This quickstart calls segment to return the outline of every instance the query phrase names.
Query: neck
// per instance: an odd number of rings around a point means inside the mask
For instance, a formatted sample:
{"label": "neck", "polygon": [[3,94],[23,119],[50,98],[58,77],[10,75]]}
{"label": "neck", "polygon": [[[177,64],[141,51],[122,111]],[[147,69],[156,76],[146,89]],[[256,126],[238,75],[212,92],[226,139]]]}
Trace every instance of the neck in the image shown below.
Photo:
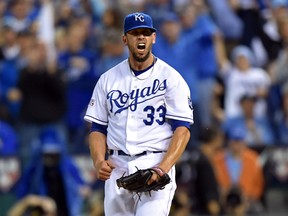
{"label": "neck", "polygon": [[154,56],[150,53],[148,58],[144,61],[142,62],[135,60],[131,55],[128,60],[131,68],[134,70],[138,71],[143,70],[149,67],[154,61]]}

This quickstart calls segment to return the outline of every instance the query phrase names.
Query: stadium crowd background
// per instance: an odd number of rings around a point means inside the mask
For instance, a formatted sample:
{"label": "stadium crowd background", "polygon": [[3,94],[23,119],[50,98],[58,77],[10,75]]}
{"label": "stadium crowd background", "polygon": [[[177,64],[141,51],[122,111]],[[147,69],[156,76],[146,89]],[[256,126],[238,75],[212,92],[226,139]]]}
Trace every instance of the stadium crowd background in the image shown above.
{"label": "stadium crowd background", "polygon": [[[195,123],[191,129],[192,136],[184,156],[178,164],[178,188],[172,208],[171,215],[186,216],[194,214],[192,208],[196,201],[195,188],[205,188],[202,193],[208,196],[203,200],[208,202],[210,194],[223,210],[223,214],[247,212],[253,215],[285,215],[288,211],[288,26],[288,0],[96,0],[0,0],[0,185],[0,215],[4,215],[17,204],[26,199],[27,211],[37,211],[37,198],[51,197],[57,205],[58,215],[103,215],[103,182],[96,181],[89,155],[87,136],[89,132],[89,125],[82,120],[94,86],[101,74],[128,56],[127,50],[121,41],[123,18],[128,12],[143,11],[152,16],[157,32],[157,41],[153,49],[154,54],[178,70],[189,85],[194,108]],[[212,147],[213,154],[207,157],[211,163],[217,180],[215,184],[219,191],[213,195],[213,188],[209,192],[211,173],[196,173],[199,155],[199,147],[206,142],[210,142],[207,134],[203,135],[203,128],[208,134],[209,128],[215,128],[223,135],[221,140]],[[207,177],[201,182],[196,180],[198,176]]]}

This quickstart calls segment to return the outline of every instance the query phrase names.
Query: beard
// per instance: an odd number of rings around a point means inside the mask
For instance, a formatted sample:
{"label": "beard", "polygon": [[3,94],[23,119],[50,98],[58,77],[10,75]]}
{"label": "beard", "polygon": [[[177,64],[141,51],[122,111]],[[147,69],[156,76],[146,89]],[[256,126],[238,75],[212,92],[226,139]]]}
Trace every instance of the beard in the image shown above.
{"label": "beard", "polygon": [[145,56],[141,57],[137,56],[137,54],[136,53],[132,53],[133,58],[138,62],[144,62],[149,58],[150,52],[150,50]]}
{"label": "beard", "polygon": [[152,45],[151,43],[148,47],[145,48],[149,51],[143,56],[141,55],[142,56],[137,55],[137,50],[134,50],[131,45],[130,48],[128,45],[128,47],[131,51],[131,52],[133,59],[137,61],[138,62],[145,62],[149,57],[151,53]]}

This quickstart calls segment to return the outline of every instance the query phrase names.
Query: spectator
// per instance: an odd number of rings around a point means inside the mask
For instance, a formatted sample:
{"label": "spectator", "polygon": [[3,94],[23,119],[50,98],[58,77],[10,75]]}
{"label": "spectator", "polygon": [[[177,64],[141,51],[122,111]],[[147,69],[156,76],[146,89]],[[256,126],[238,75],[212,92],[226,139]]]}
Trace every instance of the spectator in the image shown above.
{"label": "spectator", "polygon": [[194,188],[191,194],[192,198],[192,206],[191,213],[199,215],[220,215],[221,209],[220,194],[218,188],[218,184],[215,173],[213,165],[213,157],[215,154],[221,147],[223,143],[222,135],[220,130],[213,127],[204,127],[200,132],[199,140],[200,144],[197,160],[193,164],[195,175],[194,173],[195,178],[192,183],[194,184],[189,187]]}
{"label": "spectator", "polygon": [[[269,24],[273,25],[274,29],[278,30],[278,22],[284,17],[287,16],[288,5],[288,1],[286,0],[271,0],[270,3],[271,17],[271,23]],[[278,37],[281,37],[280,32],[278,31]],[[276,31],[275,33],[277,33]]]}
{"label": "spectator", "polygon": [[85,47],[85,41],[87,37],[86,26],[81,22],[75,22],[70,25],[67,32],[66,37],[68,50],[65,51],[59,54],[58,59],[58,63],[59,67],[63,70],[65,78],[66,86],[66,97],[67,105],[69,108],[66,113],[65,121],[68,128],[68,134],[69,142],[72,148],[80,144],[76,142],[79,138],[83,138],[83,129],[86,127],[83,118],[84,113],[90,100],[90,94],[94,87],[96,81],[96,77],[94,69],[94,64],[97,54],[89,49]]}
{"label": "spectator", "polygon": [[237,13],[238,17],[242,20],[243,24],[243,32],[240,44],[250,47],[253,51],[255,55],[255,65],[263,67],[267,67],[270,63],[274,61],[277,57],[281,48],[281,39],[279,36],[277,25],[279,19],[283,14],[287,13],[287,9],[284,8],[287,7],[287,0],[280,0],[264,1],[260,0],[256,1],[236,0],[231,1],[232,2],[232,6]]}
{"label": "spectator", "polygon": [[261,26],[259,34],[262,43],[265,50],[263,50],[267,56],[268,60],[267,64],[263,65],[265,67],[269,67],[270,64],[273,63],[278,56],[282,48],[282,41],[278,25],[279,22],[286,13],[287,15],[287,0],[272,0],[271,2],[270,0],[270,5],[266,5],[266,9],[264,10],[268,11],[262,15],[263,22],[258,24]]}
{"label": "spectator", "polygon": [[241,215],[244,215],[249,212],[252,213],[258,213],[261,199],[264,187],[264,181],[262,168],[259,163],[259,158],[256,152],[248,148],[245,139],[245,130],[238,127],[234,127],[229,130],[227,135],[228,137],[228,144],[227,149],[220,152],[214,156],[214,162],[216,174],[221,191],[222,200],[224,200],[224,208],[227,213],[232,215],[237,212]]}
{"label": "spectator", "polygon": [[153,19],[153,24],[156,29],[160,29],[162,24],[162,19],[165,18],[166,14],[170,12],[174,12],[174,5],[173,1],[169,0],[151,0],[146,3],[144,7],[144,12],[148,14],[150,14]]}
{"label": "spectator", "polygon": [[8,9],[5,14],[3,18],[4,22],[12,26],[12,27],[16,32],[27,31],[27,30],[31,31],[35,33],[37,32],[37,20],[38,12],[39,12],[36,6],[33,2],[32,0],[14,0],[10,2]]}
{"label": "spectator", "polygon": [[[282,48],[279,53],[278,57],[275,60],[270,66],[268,70],[272,81],[272,85],[270,90],[269,92],[268,103],[269,107],[270,119],[271,123],[275,126],[275,129],[277,127],[276,122],[280,122],[274,118],[278,118],[277,115],[278,112],[281,112],[283,106],[281,89],[283,86],[288,85],[288,69],[287,71],[288,66],[287,62],[288,58],[288,51],[287,47],[288,41],[288,13],[286,13],[286,16],[282,14],[281,19],[279,16],[278,25],[279,32],[282,42]],[[288,7],[284,9],[287,10]]]}
{"label": "spectator", "polygon": [[241,39],[240,44],[248,47],[252,48],[252,40],[256,37],[258,36],[258,30],[260,26],[261,28],[260,21],[260,9],[259,11],[260,6],[258,1],[257,1],[256,1],[234,0],[236,1],[229,1],[230,4],[233,9],[241,20],[243,24],[243,30]]}
{"label": "spectator", "polygon": [[17,31],[16,33],[10,25],[4,25],[2,34],[3,38],[3,43],[0,47],[0,102],[6,110],[7,114],[11,120],[14,124],[18,116],[19,112],[19,108],[20,104],[9,99],[10,97],[9,93],[10,89],[15,87],[17,84],[19,76],[19,72],[21,67],[20,60],[20,54],[21,48],[18,42]]}
{"label": "spectator", "polygon": [[37,20],[38,24],[37,31],[37,37],[41,42],[45,44],[47,52],[46,56],[48,64],[49,63],[54,64],[56,59],[55,40],[55,24],[54,17],[55,11],[53,5],[53,1],[51,0],[43,0],[40,2],[39,9],[39,14]]}
{"label": "spectator", "polygon": [[102,21],[101,23],[104,30],[106,30],[110,28],[114,28],[118,30],[121,30],[122,28],[123,22],[122,24],[123,16],[123,15],[119,9],[115,7],[108,7],[104,12],[102,17]]}
{"label": "spectator", "polygon": [[232,65],[227,64],[226,67],[221,70],[221,75],[223,79],[225,91],[224,102],[224,106],[225,118],[232,118],[236,116],[241,114],[241,107],[239,102],[241,97],[246,94],[253,95],[258,98],[257,102],[255,105],[255,111],[256,116],[265,116],[267,107],[266,98],[269,91],[270,84],[271,82],[267,72],[260,68],[253,66],[253,55],[251,51],[248,47],[242,46],[238,46],[233,49],[232,56]]}
{"label": "spectator", "polygon": [[43,44],[35,42],[30,51],[27,57],[28,65],[22,69],[17,86],[18,87],[10,90],[10,95],[13,95],[15,101],[21,101],[20,114],[20,118],[17,127],[19,133],[20,145],[20,150],[23,164],[24,166],[26,160],[30,157],[32,147],[33,139],[38,136],[41,129],[49,125],[53,125],[58,128],[59,131],[62,135],[62,139],[65,139],[66,135],[65,128],[63,124],[63,118],[66,110],[65,93],[65,86],[60,76],[60,72],[58,68],[55,68],[46,62],[46,50]]}
{"label": "spectator", "polygon": [[179,12],[181,20],[182,26],[182,35],[188,39],[190,43],[194,43],[198,46],[196,51],[197,55],[193,55],[192,51],[189,49],[189,56],[191,56],[189,60],[195,62],[195,69],[197,76],[197,86],[199,94],[199,105],[200,117],[201,125],[212,125],[211,104],[213,95],[213,91],[215,84],[218,71],[218,66],[224,64],[223,61],[226,61],[226,57],[224,45],[222,36],[218,28],[215,24],[206,10],[204,5],[200,6],[196,6],[193,4],[188,4],[183,7]]}
{"label": "spectator", "polygon": [[287,84],[282,87],[282,109],[278,113],[276,121],[277,128],[278,142],[276,143],[281,144],[287,146],[288,144],[288,84]]}
{"label": "spectator", "polygon": [[17,194],[20,199],[30,194],[42,196],[47,196],[53,199],[57,206],[57,215],[74,216],[79,216],[83,206],[83,194],[80,193],[87,191],[87,187],[74,163],[67,153],[66,143],[63,143],[59,136],[58,131],[54,128],[50,127],[41,131],[39,138],[40,143],[40,147],[33,152],[33,156],[29,162],[29,165],[24,169],[23,174],[17,186]]}
{"label": "spectator", "polygon": [[231,118],[227,118],[224,123],[224,130],[228,132],[230,128],[236,127],[240,127],[246,130],[245,140],[248,146],[253,148],[259,149],[259,150],[265,146],[274,144],[274,135],[269,120],[264,116],[260,117],[255,115],[255,105],[257,101],[257,97],[250,95],[243,95],[240,99],[239,104],[240,102],[241,110],[242,110],[241,114],[235,117]]}
{"label": "spectator", "polygon": [[59,1],[58,3],[54,5],[55,11],[55,27],[58,28],[68,28],[72,19],[73,19],[73,10],[70,4],[69,5],[69,1]]}
{"label": "spectator", "polygon": [[279,29],[280,35],[282,39],[282,43],[283,48],[279,54],[278,58],[276,60],[270,68],[270,71],[269,71],[273,85],[280,87],[288,83],[288,65],[287,61],[288,57],[288,50],[287,46],[288,42],[288,12],[287,15],[282,17],[278,24],[279,24]]}
{"label": "spectator", "polygon": [[0,22],[0,26],[3,26],[4,25],[3,20],[4,15],[7,10],[8,2],[6,1],[0,1],[0,19],[1,17]]}
{"label": "spectator", "polygon": [[[91,43],[95,49],[102,49],[102,42],[104,38],[104,41],[106,36],[105,33],[110,29],[114,29],[117,31],[121,32],[123,23],[122,24],[123,16],[122,11],[115,5],[105,9],[101,18],[101,22],[95,23],[93,31],[94,35],[93,40],[92,38]],[[95,41],[95,36],[99,40]]]}
{"label": "spectator", "polygon": [[0,211],[0,215],[6,215],[7,212],[16,200],[15,191],[14,192],[15,186],[21,174],[20,163],[18,152],[19,143],[17,134],[15,130],[12,125],[7,122],[0,115],[0,174],[1,172],[0,179],[0,200],[1,206]]}
{"label": "spectator", "polygon": [[121,38],[121,32],[114,28],[110,28],[112,29],[107,29],[107,30],[104,34],[105,36],[102,41],[101,44],[102,44],[101,49],[101,54],[100,58],[96,61],[95,71],[97,79],[106,71],[122,61],[127,58],[128,54],[127,50]]}
{"label": "spectator", "polygon": [[17,42],[19,44],[20,48],[20,54],[19,58],[20,64],[21,69],[26,66],[28,61],[27,59],[30,52],[30,51],[34,45],[36,41],[39,41],[39,39],[37,39],[37,35],[34,33],[30,31],[22,31],[18,33]]}
{"label": "spectator", "polygon": [[[234,44],[238,44],[242,36],[243,30],[243,23],[229,3],[229,1],[225,0],[207,0],[207,3],[211,12],[211,14],[215,21],[217,25],[220,29],[224,36],[225,41],[226,45],[228,42],[227,52],[230,53],[230,51],[234,45]],[[230,30],[233,28],[233,31]],[[225,14],[225,16],[222,15]]]}

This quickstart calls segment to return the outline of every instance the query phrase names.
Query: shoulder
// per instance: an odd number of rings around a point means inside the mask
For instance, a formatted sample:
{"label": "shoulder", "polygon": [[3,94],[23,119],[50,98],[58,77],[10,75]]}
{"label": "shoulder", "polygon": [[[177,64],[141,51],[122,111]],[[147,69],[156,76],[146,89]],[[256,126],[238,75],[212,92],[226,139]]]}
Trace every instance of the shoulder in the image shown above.
{"label": "shoulder", "polygon": [[164,76],[171,77],[172,75],[172,78],[179,77],[181,77],[180,73],[174,68],[166,62],[161,59],[157,57],[157,61],[155,67],[157,67],[157,69],[158,73],[162,73],[160,74]]}
{"label": "shoulder", "polygon": [[267,73],[264,69],[257,67],[253,68],[250,69],[250,73],[253,73],[254,75],[267,76],[268,76],[268,71]]}
{"label": "shoulder", "polygon": [[258,153],[255,151],[247,147],[244,151],[243,156],[245,159],[251,161],[251,163],[253,162],[257,162],[257,161],[259,157]]}
{"label": "shoulder", "polygon": [[215,165],[217,166],[217,165],[219,166],[221,164],[225,164],[225,152],[224,150],[220,150],[216,153],[215,153],[212,159]]}
{"label": "shoulder", "polygon": [[264,82],[268,82],[268,84],[271,80],[269,75],[268,72],[261,68],[253,68],[251,71],[251,77],[252,75],[255,79],[259,79],[263,81]]}

